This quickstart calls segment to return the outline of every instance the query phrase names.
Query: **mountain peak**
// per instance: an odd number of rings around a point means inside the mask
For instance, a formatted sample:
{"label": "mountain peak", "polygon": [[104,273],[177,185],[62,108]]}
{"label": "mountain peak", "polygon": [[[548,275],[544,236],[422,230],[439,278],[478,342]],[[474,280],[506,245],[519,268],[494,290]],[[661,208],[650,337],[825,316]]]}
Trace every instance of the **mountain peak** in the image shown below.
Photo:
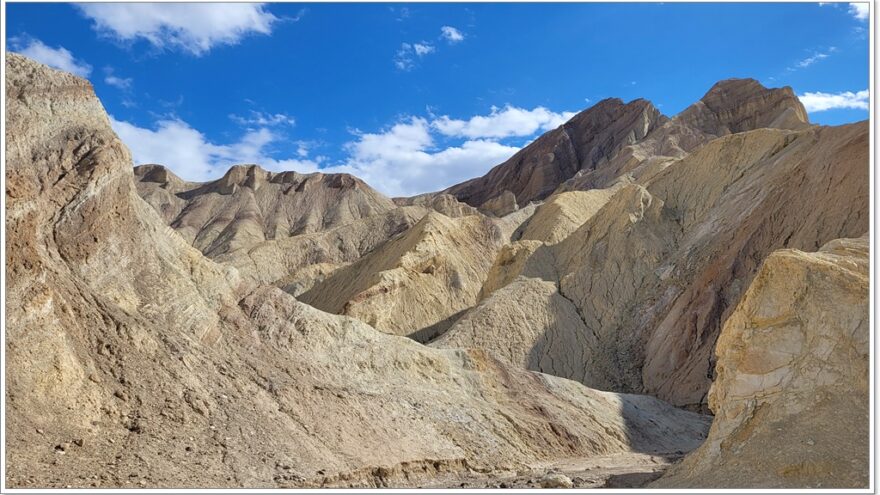
{"label": "mountain peak", "polygon": [[159,164],[143,164],[134,167],[134,175],[138,181],[162,184],[172,184],[176,186],[183,187],[185,181],[172,172],[170,169],[163,165]]}
{"label": "mountain peak", "polygon": [[717,92],[736,90],[743,88],[755,91],[767,91],[766,87],[762,85],[759,81],[753,78],[728,78],[717,82],[711,87],[704,98],[710,94]]}
{"label": "mountain peak", "polygon": [[470,205],[492,211],[496,205],[486,203],[505,196],[515,198],[514,204],[523,205],[535,200],[543,199],[552,193],[560,184],[569,179],[581,170],[594,168],[624,147],[635,143],[668,120],[650,101],[641,98],[625,103],[621,98],[607,98],[580,112],[558,128],[546,133],[483,176],[451,187],[443,191]]}
{"label": "mountain peak", "polygon": [[767,88],[755,79],[747,78],[742,79],[732,78],[716,82],[700,100],[683,111],[676,119],[707,134],[718,136],[763,128],[800,129],[809,125],[809,119],[805,109],[790,87],[776,88]]}
{"label": "mountain peak", "polygon": [[570,120],[574,120],[579,116],[602,110],[626,113],[646,111],[654,111],[656,108],[651,101],[643,98],[637,98],[625,103],[620,97],[610,97],[601,100],[592,106],[583,110],[577,114]]}

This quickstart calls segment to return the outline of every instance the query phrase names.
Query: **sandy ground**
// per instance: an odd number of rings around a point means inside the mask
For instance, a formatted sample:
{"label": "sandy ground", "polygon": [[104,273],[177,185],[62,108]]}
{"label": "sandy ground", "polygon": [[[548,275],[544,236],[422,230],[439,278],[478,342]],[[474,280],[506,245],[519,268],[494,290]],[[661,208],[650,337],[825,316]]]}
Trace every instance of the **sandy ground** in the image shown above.
{"label": "sandy ground", "polygon": [[542,482],[547,482],[549,478],[560,474],[572,481],[572,488],[626,488],[641,487],[658,478],[673,464],[679,461],[683,455],[679,453],[659,455],[628,453],[605,456],[575,459],[536,466],[531,471],[484,473],[474,473],[464,477],[459,476],[439,479],[431,483],[420,485],[419,488],[542,488]]}

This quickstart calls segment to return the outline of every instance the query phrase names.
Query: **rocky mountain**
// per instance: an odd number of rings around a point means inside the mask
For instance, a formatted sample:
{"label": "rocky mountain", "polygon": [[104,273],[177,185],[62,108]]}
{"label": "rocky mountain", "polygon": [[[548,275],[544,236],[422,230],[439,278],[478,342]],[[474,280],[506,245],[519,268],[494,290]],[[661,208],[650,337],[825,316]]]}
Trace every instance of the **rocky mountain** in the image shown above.
{"label": "rocky mountain", "polygon": [[679,158],[711,140],[729,134],[762,128],[802,129],[808,126],[809,120],[803,106],[789,87],[769,89],[752,79],[729,79],[715,84],[702,99],[671,119],[663,115],[647,100],[638,99],[626,104],[615,98],[607,99],[580,113],[558,128],[545,134],[482,177],[453,186],[444,191],[471,205],[493,211],[493,203],[511,193],[519,206],[545,198],[562,186],[562,190],[582,190],[608,187],[620,175],[631,172],[646,161],[662,161],[662,157]]}
{"label": "rocky mountain", "polygon": [[489,173],[439,193],[390,200],[351,175],[272,173],[253,165],[237,165],[215,182],[188,184],[160,165],[133,166],[88,82],[10,53],[6,60],[6,274],[7,485],[13,487],[616,487],[623,486],[704,487],[759,487],[865,487],[868,481],[868,122],[832,127],[813,126],[790,88],[768,89],[753,80],[723,80],[681,114],[667,118],[646,101],[604,100],[528,146]]}
{"label": "rocky mountain", "polygon": [[208,257],[237,269],[241,276],[257,285],[266,284],[276,285],[293,294],[300,294],[338,268],[352,263],[398,234],[410,228],[430,212],[435,211],[453,217],[476,214],[477,210],[448,195],[437,195],[394,202],[355,177],[345,174],[299,174],[295,172],[271,173],[255,165],[236,165],[220,179],[206,183],[185,182],[162,165],[141,165],[134,168],[137,190],[141,197],[158,211],[166,223]]}
{"label": "rocky mountain", "polygon": [[556,283],[535,278],[520,277],[499,289],[455,322],[451,328],[430,344],[435,348],[475,348],[488,349],[500,359],[523,368],[586,382],[589,378],[585,377],[595,357],[591,354],[598,348],[598,340],[582,320],[575,305],[559,293]]}
{"label": "rocky mountain", "polygon": [[[861,235],[869,227],[864,212],[868,211],[867,124],[863,123],[835,128],[810,127],[800,131],[762,129],[718,138],[652,176],[611,191],[611,199],[574,232],[555,244],[530,243],[503,249],[487,277],[482,294],[492,299],[492,292],[521,276],[554,282],[561,296],[572,302],[597,347],[586,350],[569,346],[559,347],[565,354],[547,358],[560,364],[589,354],[591,360],[575,375],[542,366],[541,371],[564,376],[598,388],[650,393],[678,405],[704,409],[712,377],[714,345],[721,327],[766,256],[777,248],[814,249],[835,238]],[[496,312],[519,312],[519,302],[500,293],[492,306]],[[461,344],[476,341],[463,335],[456,340]],[[493,330],[470,327],[469,334]],[[542,326],[529,334],[540,339]],[[531,340],[524,347],[537,346],[540,340]],[[824,204],[827,208],[811,208],[808,204]],[[506,349],[510,342],[499,342],[499,349]],[[578,325],[569,331],[584,332]]]}
{"label": "rocky mountain", "polygon": [[257,285],[275,285],[296,296],[307,290],[317,281],[339,268],[354,262],[395,236],[410,229],[433,209],[416,206],[396,207],[384,213],[363,218],[344,225],[322,231],[260,242],[250,247],[214,256],[213,260],[236,268],[241,276]]}
{"label": "rocky mountain", "polygon": [[629,181],[621,180],[611,187],[604,189],[597,189],[562,192],[551,196],[537,208],[535,212],[526,222],[518,238],[520,240],[536,240],[550,244],[554,244],[566,238],[593,216],[613,197],[616,192]]}
{"label": "rocky mountain", "polygon": [[641,99],[625,104],[619,98],[609,98],[580,113],[558,128],[543,135],[505,162],[495,167],[484,176],[451,187],[443,191],[472,206],[480,207],[487,203],[490,211],[494,210],[493,205],[503,200],[509,204],[515,199],[515,204],[519,206],[547,197],[562,183],[580,170],[595,168],[626,146],[637,142],[667,120],[649,101]]}
{"label": "rocky mountain", "polygon": [[565,380],[519,370],[500,363],[485,352],[428,349],[409,339],[386,335],[354,319],[323,313],[270,286],[251,290],[233,269],[208,260],[137,195],[129,153],[110,129],[108,120],[88,82],[11,54],[7,56],[7,231],[10,253],[7,259],[7,485],[16,487],[263,486],[408,486],[431,480],[517,471],[542,476],[548,464],[565,459],[689,451],[704,439],[707,420],[649,397],[596,391]]}
{"label": "rocky mountain", "polygon": [[232,167],[221,179],[206,183],[191,183],[183,181],[161,165],[143,165],[135,168],[138,192],[184,238],[203,253],[211,257],[251,247],[265,240],[281,239],[325,230],[389,211],[395,207],[393,202],[355,177],[345,174],[299,174],[295,172],[271,173],[255,165],[240,165]]}
{"label": "rocky mountain", "polygon": [[560,190],[579,190],[605,187],[622,174],[631,174],[638,177],[669,164],[669,159],[681,158],[713,139],[731,134],[764,128],[799,130],[806,128],[810,125],[806,111],[790,87],[778,88],[766,88],[753,79],[730,79],[716,83],[701,99],[655,129],[639,141],[608,157],[607,163],[592,169],[583,169],[560,186]]}

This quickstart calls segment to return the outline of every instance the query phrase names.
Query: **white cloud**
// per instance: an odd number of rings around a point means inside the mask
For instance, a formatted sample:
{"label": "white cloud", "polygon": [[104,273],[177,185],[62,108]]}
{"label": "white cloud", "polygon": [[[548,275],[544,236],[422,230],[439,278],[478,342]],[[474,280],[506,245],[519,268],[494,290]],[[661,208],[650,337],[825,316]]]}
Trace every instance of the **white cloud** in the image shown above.
{"label": "white cloud", "polygon": [[796,66],[800,68],[805,68],[810,66],[819,61],[827,58],[833,53],[837,51],[836,47],[831,47],[824,52],[816,52],[811,56],[804,59],[796,63]]}
{"label": "white cloud", "polygon": [[796,64],[798,67],[805,68],[820,60],[828,57],[829,55],[825,53],[816,53],[816,54],[800,61]]}
{"label": "white cloud", "polygon": [[420,57],[431,53],[435,51],[434,47],[426,42],[418,43],[413,45],[414,52]]}
{"label": "white cloud", "polygon": [[388,158],[406,154],[429,147],[433,142],[427,122],[424,118],[412,117],[409,122],[399,122],[383,133],[360,133],[358,141],[346,145],[353,155],[361,159],[374,159],[380,157]]}
{"label": "white cloud", "polygon": [[312,143],[305,141],[299,141],[295,144],[297,144],[297,150],[296,152],[299,157],[304,158],[308,156]]}
{"label": "white cloud", "polygon": [[105,76],[104,80],[107,85],[113,86],[121,90],[126,91],[130,89],[133,82],[133,78],[124,78],[116,76],[112,67],[105,67],[104,70]]}
{"label": "white cloud", "polygon": [[92,72],[92,67],[88,64],[75,58],[70,51],[62,47],[53,48],[46,45],[38,39],[30,38],[23,39],[18,37],[9,39],[12,50],[30,58],[36,61],[57,69],[65,71],[81,77],[86,77]]}
{"label": "white cloud", "polygon": [[869,90],[854,92],[843,92],[835,94],[830,93],[816,92],[812,93],[808,92],[798,96],[798,97],[808,112],[816,112],[834,109],[859,109],[868,110],[869,106]]}
{"label": "white cloud", "polygon": [[259,126],[263,127],[285,125],[295,126],[295,119],[284,113],[277,113],[273,114],[251,110],[249,116],[241,116],[234,114],[230,114],[229,118],[240,125],[247,126]]}
{"label": "white cloud", "polygon": [[132,78],[122,78],[111,75],[105,76],[105,82],[110,85],[116,87],[120,89],[130,89],[132,82]]}
{"label": "white cloud", "polygon": [[867,20],[869,16],[869,3],[849,3],[848,13],[850,13],[855,19],[860,20]]}
{"label": "white cloud", "polygon": [[482,175],[492,167],[513,155],[519,148],[508,146],[488,140],[468,140],[458,146],[453,146],[442,149],[434,149],[428,121],[422,118],[414,117],[397,124],[384,132],[372,134],[361,134],[358,140],[348,144],[349,158],[341,164],[321,169],[325,173],[344,172],[356,175],[389,196],[408,196],[441,189],[467,179]]}
{"label": "white cloud", "polygon": [[170,119],[158,121],[153,129],[139,127],[128,122],[117,120],[111,116],[111,125],[119,137],[131,150],[135,164],[155,163],[167,166],[185,180],[198,181],[213,180],[223,175],[231,165],[245,163],[254,163],[273,171],[295,170],[299,172],[312,172],[318,169],[319,162],[315,160],[301,159],[276,160],[269,155],[266,148],[274,142],[278,141],[279,137],[266,128],[248,131],[237,142],[226,144],[216,144],[209,141],[206,136],[180,119]]}
{"label": "white cloud", "polygon": [[411,14],[410,8],[404,7],[398,9],[394,7],[389,7],[389,9],[395,16],[395,20],[399,22],[403,21],[409,18]]}
{"label": "white cloud", "polygon": [[[406,71],[410,71],[415,67],[416,57],[420,58],[437,51],[436,46],[430,42],[425,41],[414,43],[402,42],[393,59],[393,63],[399,70]],[[464,35],[460,31],[453,27],[444,25],[441,29],[441,34],[439,39],[444,39],[450,44],[458,43],[464,39]]]}
{"label": "white cloud", "polygon": [[182,120],[170,119],[157,122],[154,128],[143,128],[128,122],[117,120],[111,116],[111,125],[132,153],[135,164],[156,163],[164,165],[186,180],[205,181],[220,178],[233,164],[254,163],[273,171],[295,170],[299,172],[352,173],[389,196],[405,196],[437,190],[473,177],[482,175],[493,166],[507,159],[520,149],[488,140],[468,140],[457,146],[435,149],[429,122],[425,119],[414,117],[396,124],[381,133],[359,133],[356,140],[346,145],[347,157],[336,164],[322,167],[323,157],[307,159],[309,142],[297,142],[296,159],[276,159],[269,156],[268,147],[279,140],[279,136],[265,128],[249,131],[237,141],[229,144],[217,144]]}
{"label": "white cloud", "polygon": [[[847,13],[857,20],[860,21],[868,20],[869,16],[870,4],[867,2],[850,3],[828,2],[819,2],[817,6],[822,7],[828,6],[836,9],[842,6],[847,8]],[[855,31],[860,34],[864,33],[864,28],[860,26],[855,28]]]}
{"label": "white cloud", "polygon": [[409,71],[415,67],[415,57],[423,57],[436,51],[435,47],[426,41],[418,43],[402,43],[393,60],[395,66],[399,69],[405,71]]}
{"label": "white cloud", "polygon": [[[272,171],[295,170],[299,172],[348,173],[355,175],[389,196],[407,196],[438,190],[483,174],[519,151],[519,147],[497,142],[504,137],[527,136],[556,127],[572,116],[572,112],[553,112],[539,106],[531,111],[509,106],[502,109],[494,108],[489,116],[477,116],[463,120],[453,120],[446,116],[433,120],[422,117],[408,117],[379,132],[353,131],[355,138],[344,146],[344,156],[331,164],[322,156],[313,157],[311,150],[320,144],[312,141],[286,141],[267,124],[247,131],[236,141],[223,144],[212,142],[203,134],[178,118],[163,119],[149,129],[111,118],[112,127],[131,150],[136,164],[157,163],[166,165],[186,180],[205,181],[221,177],[232,164],[254,163]],[[278,159],[272,148],[282,142],[292,147],[289,153],[292,158]],[[443,143],[454,138],[454,143],[439,145],[435,137],[445,136]]]}
{"label": "white cloud", "polygon": [[197,56],[204,54],[217,45],[233,45],[249,34],[270,34],[273,24],[280,20],[265,9],[263,4],[235,3],[86,3],[77,5],[83,14],[94,21],[94,28],[101,33],[121,41],[144,39],[159,49],[174,48],[189,52]]}
{"label": "white cloud", "polygon": [[441,26],[441,34],[442,38],[446,39],[450,44],[460,42],[464,40],[464,36],[459,30],[454,27],[450,26]]}
{"label": "white cloud", "polygon": [[413,55],[414,51],[412,46],[408,43],[402,43],[393,60],[395,66],[399,69],[405,71],[411,70],[414,66]]}
{"label": "white cloud", "polygon": [[502,138],[514,136],[529,136],[538,131],[547,131],[557,127],[574,116],[576,112],[553,112],[543,107],[539,107],[529,110],[508,105],[503,110],[493,106],[490,114],[486,116],[474,116],[467,120],[452,119],[447,116],[443,116],[433,121],[432,126],[444,135],[471,138]]}

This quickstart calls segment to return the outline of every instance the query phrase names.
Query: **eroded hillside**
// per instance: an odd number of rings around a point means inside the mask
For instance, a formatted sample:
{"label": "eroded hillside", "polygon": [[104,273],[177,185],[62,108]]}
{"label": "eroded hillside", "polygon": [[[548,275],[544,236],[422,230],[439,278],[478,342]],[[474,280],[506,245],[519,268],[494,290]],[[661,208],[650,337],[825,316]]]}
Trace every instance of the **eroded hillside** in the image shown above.
{"label": "eroded hillside", "polygon": [[137,195],[129,153],[110,129],[108,120],[89,83],[12,54],[7,56],[7,239],[10,249],[7,264],[7,485],[17,487],[411,486],[445,475],[463,476],[468,473],[545,472],[547,464],[566,459],[692,450],[703,440],[709,420],[650,397],[596,391],[570,381],[516,369],[479,350],[442,350],[427,348],[407,338],[386,335],[355,319],[323,313],[270,286],[255,288],[234,269],[208,260]]}

